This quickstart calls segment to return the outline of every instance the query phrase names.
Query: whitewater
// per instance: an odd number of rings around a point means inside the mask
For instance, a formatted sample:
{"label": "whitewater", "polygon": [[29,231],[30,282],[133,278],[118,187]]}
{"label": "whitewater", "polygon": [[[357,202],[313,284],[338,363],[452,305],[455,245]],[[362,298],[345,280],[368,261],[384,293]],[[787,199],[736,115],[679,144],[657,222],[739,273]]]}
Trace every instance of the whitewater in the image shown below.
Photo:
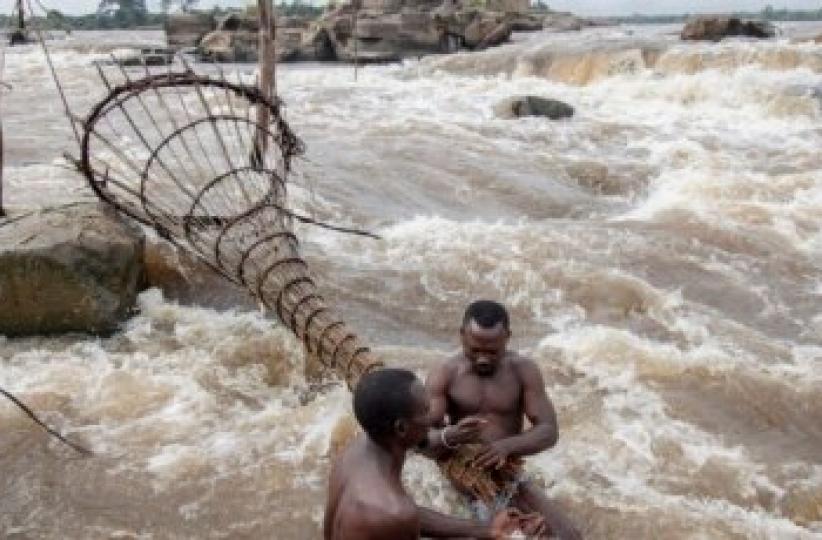
{"label": "whitewater", "polygon": [[[322,220],[373,230],[381,241],[300,226],[303,249],[325,295],[388,363],[420,373],[456,350],[461,311],[474,298],[502,300],[512,312],[513,347],[537,360],[558,413],[561,437],[556,447],[527,461],[529,469],[591,539],[822,539],[822,46],[797,37],[822,33],[822,23],[795,24],[771,41],[732,40],[716,44],[681,44],[670,26],[600,28],[572,34],[524,33],[499,49],[359,68],[329,64],[279,65],[278,90],[286,105],[285,116],[308,150],[295,164],[292,205]],[[225,285],[188,298],[155,288],[140,294],[137,313],[114,336],[0,337],[0,386],[14,392],[51,424],[94,450],[95,458],[81,458],[47,436],[9,403],[0,401],[0,538],[34,538],[319,538],[330,452],[347,431],[350,395],[344,385],[317,381],[296,340]],[[3,107],[6,152],[5,199],[13,215],[44,205],[94,199],[80,176],[68,170],[60,154],[77,150],[40,50],[29,46],[6,50]],[[73,110],[83,115],[102,93],[92,62],[125,47],[163,42],[160,32],[79,33],[52,45],[55,62]],[[448,512],[464,511],[431,462],[412,456],[404,476],[416,500]],[[496,118],[494,104],[522,93],[561,99],[577,109],[570,120]],[[251,81],[253,65],[225,67]]]}

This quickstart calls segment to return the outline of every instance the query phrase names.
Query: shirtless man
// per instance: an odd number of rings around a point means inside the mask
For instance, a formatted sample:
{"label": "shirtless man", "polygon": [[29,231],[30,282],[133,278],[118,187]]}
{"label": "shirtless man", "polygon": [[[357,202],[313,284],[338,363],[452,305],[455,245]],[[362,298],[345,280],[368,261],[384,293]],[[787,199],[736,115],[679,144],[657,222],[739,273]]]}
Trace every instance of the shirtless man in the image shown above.
{"label": "shirtless man", "polygon": [[457,519],[417,506],[402,486],[401,475],[406,453],[425,439],[430,427],[430,407],[424,387],[412,372],[398,369],[381,369],[363,376],[354,392],[354,413],[365,433],[352,442],[334,464],[330,481],[324,524],[324,540],[415,540],[421,537],[468,537],[482,539],[505,539],[516,529],[543,531],[542,518],[533,514],[526,516],[515,510],[505,510],[496,515],[493,522]]}
{"label": "shirtless man", "polygon": [[[559,438],[555,410],[546,393],[542,376],[538,367],[533,361],[507,349],[510,334],[508,313],[500,303],[482,300],[472,303],[466,310],[461,328],[462,352],[432,370],[426,384],[431,401],[431,422],[440,428],[429,433],[426,453],[438,459],[446,458],[463,445],[474,444],[467,462],[483,469],[494,471],[505,468],[523,457],[536,454],[554,446]],[[458,490],[467,496],[475,515],[482,516],[494,511],[496,505],[512,506],[526,512],[536,512],[542,515],[551,533],[564,540],[578,540],[582,536],[535,484],[526,480],[521,470],[514,467],[515,472],[502,481],[506,495],[491,504],[472,497],[454,478],[449,478]],[[524,417],[529,419],[531,427],[524,431]]]}

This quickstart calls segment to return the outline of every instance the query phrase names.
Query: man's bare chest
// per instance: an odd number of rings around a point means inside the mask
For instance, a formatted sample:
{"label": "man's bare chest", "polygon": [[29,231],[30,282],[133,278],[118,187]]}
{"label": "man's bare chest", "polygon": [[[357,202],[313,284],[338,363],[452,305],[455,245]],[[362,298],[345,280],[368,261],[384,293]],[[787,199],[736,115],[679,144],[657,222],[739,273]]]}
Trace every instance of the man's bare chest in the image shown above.
{"label": "man's bare chest", "polygon": [[507,374],[499,374],[492,378],[485,378],[472,375],[465,375],[457,377],[452,382],[448,389],[449,413],[461,417],[478,414],[502,416],[521,415],[522,391],[522,386],[515,376]]}

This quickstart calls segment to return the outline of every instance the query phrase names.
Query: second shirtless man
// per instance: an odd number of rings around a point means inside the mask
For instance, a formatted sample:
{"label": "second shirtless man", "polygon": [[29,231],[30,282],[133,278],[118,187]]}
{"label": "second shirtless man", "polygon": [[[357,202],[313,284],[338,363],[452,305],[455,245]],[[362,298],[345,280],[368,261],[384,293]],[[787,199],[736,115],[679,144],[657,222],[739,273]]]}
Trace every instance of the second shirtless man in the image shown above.
{"label": "second shirtless man", "polygon": [[[543,515],[552,534],[564,540],[579,540],[581,535],[540,489],[527,479],[522,468],[522,458],[549,449],[557,443],[558,431],[555,410],[546,393],[543,378],[538,367],[533,361],[507,349],[510,333],[508,314],[502,304],[482,299],[467,306],[460,331],[463,351],[432,370],[426,384],[431,401],[431,419],[440,429],[429,433],[425,451],[442,462],[456,453],[462,455],[462,466],[443,469],[457,490],[467,497],[477,517],[487,519],[500,509],[510,505],[526,512],[537,512]],[[490,496],[488,487],[471,481],[471,468],[483,469],[495,478],[494,495]],[[531,427],[524,430],[524,418],[529,420]]]}

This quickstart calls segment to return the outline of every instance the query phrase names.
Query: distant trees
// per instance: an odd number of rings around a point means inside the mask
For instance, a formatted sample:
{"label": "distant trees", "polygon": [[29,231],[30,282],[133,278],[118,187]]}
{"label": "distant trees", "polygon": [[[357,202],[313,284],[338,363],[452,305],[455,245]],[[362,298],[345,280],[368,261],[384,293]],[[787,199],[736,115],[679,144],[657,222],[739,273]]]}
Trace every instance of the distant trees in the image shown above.
{"label": "distant trees", "polygon": [[550,8],[548,4],[542,0],[537,0],[536,2],[532,4],[534,9],[541,12],[546,12],[550,11]]}
{"label": "distant trees", "polygon": [[819,10],[808,10],[804,11],[796,10],[789,10],[785,8],[779,9],[775,9],[772,5],[768,5],[761,11],[761,18],[771,21],[801,21],[822,20],[822,5]]}
{"label": "distant trees", "polygon": [[323,7],[299,0],[293,0],[289,3],[282,1],[276,5],[276,11],[278,15],[287,16],[293,16],[316,17],[323,13]]}
{"label": "distant trees", "polygon": [[101,27],[118,28],[125,28],[147,24],[148,14],[145,0],[101,0],[97,10],[97,15],[101,22]]}
{"label": "distant trees", "polygon": [[191,10],[195,8],[199,4],[199,0],[161,0],[161,11],[164,13],[168,13],[174,6],[179,6],[182,11],[186,12]]}
{"label": "distant trees", "polygon": [[[771,21],[813,21],[822,20],[822,7],[818,10],[801,10],[775,9],[773,6],[769,5],[759,12],[737,12],[728,14],[738,17],[748,19],[759,19]],[[692,14],[656,15],[645,15],[636,13],[630,16],[612,18],[617,22],[621,22],[635,24],[655,24],[676,23],[683,22],[691,18]]]}

